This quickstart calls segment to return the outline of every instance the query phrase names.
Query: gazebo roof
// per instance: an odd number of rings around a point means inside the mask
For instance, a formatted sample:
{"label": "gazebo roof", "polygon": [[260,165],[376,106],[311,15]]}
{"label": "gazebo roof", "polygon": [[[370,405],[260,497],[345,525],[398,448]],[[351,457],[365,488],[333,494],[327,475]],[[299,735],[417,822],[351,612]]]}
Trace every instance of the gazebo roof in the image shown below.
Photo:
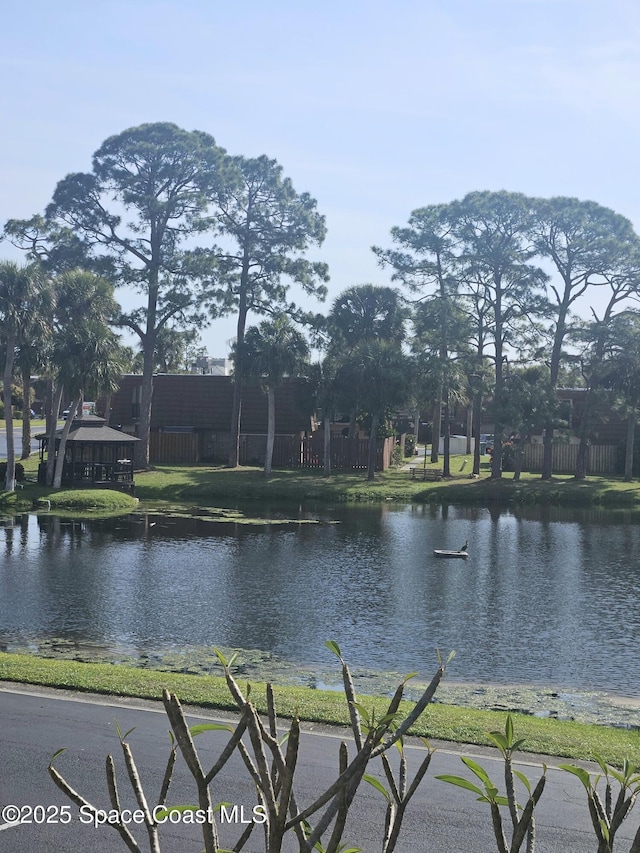
{"label": "gazebo roof", "polygon": [[[107,426],[105,419],[94,415],[85,415],[73,419],[67,438],[67,443],[84,443],[115,444],[132,443],[140,440],[136,437]],[[61,439],[63,428],[56,430],[56,437]],[[35,437],[40,441],[48,437],[45,433]]]}

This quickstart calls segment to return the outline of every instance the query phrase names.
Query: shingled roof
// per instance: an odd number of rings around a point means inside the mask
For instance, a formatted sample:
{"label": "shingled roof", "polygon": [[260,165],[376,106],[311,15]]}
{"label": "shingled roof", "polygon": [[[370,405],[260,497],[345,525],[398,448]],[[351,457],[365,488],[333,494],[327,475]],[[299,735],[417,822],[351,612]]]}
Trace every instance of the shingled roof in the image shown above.
{"label": "shingled roof", "polygon": [[[109,444],[122,444],[126,442],[136,442],[140,440],[121,431],[108,427],[105,419],[94,415],[86,415],[75,418],[71,424],[67,438],[67,443],[75,442]],[[63,427],[56,431],[56,438],[62,438]],[[39,440],[47,438],[46,434],[42,434],[35,437]]]}
{"label": "shingled roof", "polygon": [[[154,376],[151,429],[180,427],[219,432],[229,431],[230,427],[233,393],[233,379],[226,376],[179,374],[159,374]],[[310,429],[310,415],[301,408],[296,399],[298,383],[296,379],[288,379],[276,389],[276,428],[279,433],[296,434]],[[241,429],[245,433],[265,433],[267,429],[267,396],[258,385],[246,385],[243,393]],[[133,422],[132,407],[136,390],[142,383],[142,375],[127,374],[122,377],[119,391],[111,397],[110,423],[128,425]]]}

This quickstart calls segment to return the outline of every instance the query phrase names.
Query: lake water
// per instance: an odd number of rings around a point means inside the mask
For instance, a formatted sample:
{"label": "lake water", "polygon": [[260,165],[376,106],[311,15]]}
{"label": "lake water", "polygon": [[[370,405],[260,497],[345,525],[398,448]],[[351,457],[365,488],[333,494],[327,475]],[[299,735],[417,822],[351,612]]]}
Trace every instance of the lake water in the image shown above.
{"label": "lake water", "polygon": [[[324,674],[336,666],[323,641],[335,638],[353,668],[386,672],[435,671],[435,648],[458,653],[448,672],[453,679],[493,683],[528,683],[578,689],[612,690],[640,697],[640,530],[637,516],[622,512],[384,506],[276,512],[244,507],[248,516],[261,516],[265,523],[244,524],[210,519],[134,515],[113,519],[73,522],[46,515],[4,519],[0,534],[0,641],[5,649],[33,647],[50,640],[151,657],[175,652],[194,657],[213,646],[249,649],[287,667]],[[434,559],[433,548],[457,548],[469,540],[468,560]]]}

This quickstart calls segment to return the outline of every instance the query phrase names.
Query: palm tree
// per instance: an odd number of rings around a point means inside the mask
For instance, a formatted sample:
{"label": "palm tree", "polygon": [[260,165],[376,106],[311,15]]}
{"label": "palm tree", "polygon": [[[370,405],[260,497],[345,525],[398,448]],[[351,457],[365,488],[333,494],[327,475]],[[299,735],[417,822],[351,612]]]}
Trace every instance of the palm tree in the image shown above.
{"label": "palm tree", "polygon": [[111,393],[118,388],[124,365],[124,350],[114,332],[101,322],[94,320],[73,330],[58,363],[58,380],[72,400],[63,430],[58,449],[53,484],[54,488],[61,488],[66,442],[73,419],[80,408],[83,395],[90,391],[94,399],[103,393]]}
{"label": "palm tree", "polygon": [[[408,314],[398,289],[393,287],[364,284],[349,288],[337,297],[334,302],[326,324],[329,335],[329,341],[327,347],[329,357],[338,366],[343,365],[348,373],[348,364],[354,351],[360,346],[372,341],[386,341],[399,346],[405,335],[405,324]],[[359,406],[356,398],[353,394],[347,404],[350,420],[348,436],[350,441],[350,448],[355,437],[357,413]]]}
{"label": "palm tree", "polygon": [[113,297],[113,288],[110,282],[85,270],[77,269],[61,273],[55,278],[56,304],[50,362],[54,385],[51,410],[48,421],[48,435],[47,484],[60,483],[62,470],[54,472],[57,418],[63,393],[73,400],[63,433],[61,447],[58,451],[58,460],[64,458],[64,443],[83,393],[93,388],[94,394],[112,389],[116,372],[122,372],[122,355],[119,341],[108,325],[117,314],[119,308]]}
{"label": "palm tree", "polygon": [[[20,348],[36,329],[40,337],[45,337],[50,326],[51,292],[39,267],[35,265],[20,267],[11,261],[0,262],[0,316],[2,320],[5,344],[3,383],[7,445],[7,463],[5,481],[5,491],[15,491],[15,452],[13,430],[13,412],[11,402],[11,387],[16,354]],[[23,406],[29,407],[28,397]]]}
{"label": "palm tree", "polygon": [[372,339],[361,343],[351,352],[338,371],[337,382],[340,387],[349,389],[349,398],[357,400],[359,408],[371,416],[367,473],[367,480],[374,480],[378,429],[380,424],[384,422],[389,414],[406,404],[410,398],[412,386],[412,360],[404,354],[399,344],[386,340]]}
{"label": "palm tree", "polygon": [[268,419],[267,442],[264,469],[265,477],[269,477],[271,473],[275,433],[275,388],[282,383],[285,376],[295,376],[307,362],[309,355],[308,345],[304,337],[284,314],[279,314],[269,321],[262,321],[258,327],[251,327],[246,331],[243,344],[243,375],[259,379],[267,394],[268,406]]}

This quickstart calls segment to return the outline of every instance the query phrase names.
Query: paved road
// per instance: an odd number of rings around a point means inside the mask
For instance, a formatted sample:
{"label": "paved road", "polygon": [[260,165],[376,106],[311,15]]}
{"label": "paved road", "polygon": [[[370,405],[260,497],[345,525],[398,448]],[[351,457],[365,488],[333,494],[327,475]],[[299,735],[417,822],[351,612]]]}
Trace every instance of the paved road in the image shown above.
{"label": "paved road", "polygon": [[[16,460],[18,462],[22,451],[22,428],[21,425],[18,429],[14,428],[14,441]],[[5,460],[7,457],[7,447],[6,428],[0,428],[0,460]],[[32,450],[38,447],[38,445],[32,437]],[[40,433],[42,430],[38,430]]]}
{"label": "paved road", "polygon": [[[60,746],[68,749],[56,759],[56,766],[96,807],[108,806],[104,774],[104,759],[111,751],[116,759],[123,806],[136,807],[130,796],[115,731],[115,719],[123,731],[136,727],[129,739],[151,804],[157,793],[168,753],[167,721],[159,704],[77,697],[44,691],[15,691],[6,685],[0,691],[0,804],[71,806],[73,819],[70,824],[24,825],[0,831],[0,850],[12,853],[85,853],[89,848],[104,853],[121,853],[126,849],[114,830],[82,825],[77,808],[54,786],[45,769],[51,756]],[[490,853],[495,849],[488,820],[487,807],[475,801],[472,795],[432,779],[436,773],[461,773],[459,754],[444,745],[434,756],[431,768],[407,814],[399,848],[404,853]],[[583,792],[577,780],[553,768],[538,813],[538,853],[584,853],[594,849]],[[299,801],[307,804],[322,785],[328,785],[334,774],[339,736],[332,732],[309,732],[303,737],[302,774],[297,791]],[[368,853],[378,852],[383,810],[381,796],[365,784],[356,801],[348,838]],[[250,808],[256,801],[242,764],[235,760],[213,797]],[[203,846],[200,837],[191,827],[169,826],[161,833],[162,853],[199,853]],[[183,764],[179,766],[171,803],[194,802],[193,788]],[[198,739],[204,764],[214,761],[216,737],[209,733]],[[502,767],[487,754],[480,759],[498,780]],[[633,815],[623,837],[630,840],[637,826],[638,817]],[[260,853],[258,838],[246,848],[247,853]],[[145,833],[136,832],[142,849],[147,850]],[[537,778],[539,767],[523,767],[530,776]],[[418,749],[411,751],[411,762],[416,766]],[[630,845],[620,840],[620,851],[628,850]],[[470,748],[467,753],[482,754],[481,750]]]}

